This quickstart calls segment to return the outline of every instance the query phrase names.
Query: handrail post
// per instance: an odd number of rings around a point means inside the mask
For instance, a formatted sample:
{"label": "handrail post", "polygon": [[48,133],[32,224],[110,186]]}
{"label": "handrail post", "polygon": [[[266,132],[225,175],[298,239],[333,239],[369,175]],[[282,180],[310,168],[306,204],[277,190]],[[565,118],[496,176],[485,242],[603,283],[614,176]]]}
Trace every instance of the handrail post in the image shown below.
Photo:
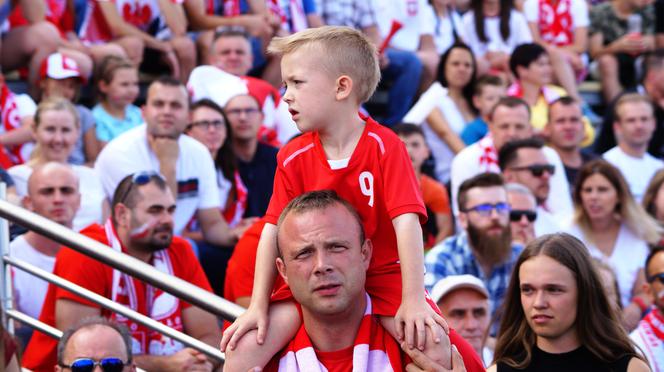
{"label": "handrail post", "polygon": [[[0,311],[0,315],[2,323],[7,331],[13,334],[14,332],[13,322],[10,322],[4,311],[13,309],[13,296],[11,270],[6,264],[3,257],[9,254],[9,224],[7,220],[0,218],[0,278],[2,278],[3,283],[0,287]],[[6,196],[7,186],[5,182],[0,182],[0,200],[6,200]]]}

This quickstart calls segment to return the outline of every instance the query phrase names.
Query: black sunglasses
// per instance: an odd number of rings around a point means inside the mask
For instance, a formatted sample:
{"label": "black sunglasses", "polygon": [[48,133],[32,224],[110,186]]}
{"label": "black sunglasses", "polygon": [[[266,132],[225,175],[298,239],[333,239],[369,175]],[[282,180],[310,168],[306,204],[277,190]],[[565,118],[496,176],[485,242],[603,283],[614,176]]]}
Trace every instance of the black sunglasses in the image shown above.
{"label": "black sunglasses", "polygon": [[534,177],[541,177],[546,171],[550,175],[555,175],[555,166],[550,164],[535,164],[530,166],[518,167],[513,167],[509,169],[518,171],[527,170],[531,172]]}
{"label": "black sunglasses", "polygon": [[655,282],[653,281],[658,280],[660,284],[664,284],[664,272],[656,274],[655,274],[649,277],[647,280],[650,283]]}
{"label": "black sunglasses", "polygon": [[96,361],[90,358],[81,358],[77,359],[70,365],[61,364],[60,366],[64,368],[69,368],[73,372],[93,372],[96,366],[100,366],[103,372],[122,372],[125,366],[129,365],[130,361],[124,362],[118,358],[105,358],[99,361]]}
{"label": "black sunglasses", "polygon": [[511,210],[510,213],[510,221],[513,222],[517,222],[521,221],[523,216],[527,216],[526,217],[530,223],[534,222],[537,218],[537,213],[536,211],[526,210]]}

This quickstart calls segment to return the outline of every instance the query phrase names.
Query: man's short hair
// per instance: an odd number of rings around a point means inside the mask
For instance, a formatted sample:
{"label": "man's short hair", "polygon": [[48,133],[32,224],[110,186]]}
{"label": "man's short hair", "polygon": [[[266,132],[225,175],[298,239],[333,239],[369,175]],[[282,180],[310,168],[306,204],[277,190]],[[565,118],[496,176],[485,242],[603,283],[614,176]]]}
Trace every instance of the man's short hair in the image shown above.
{"label": "man's short hair", "polygon": [[353,81],[355,90],[360,103],[366,102],[373,94],[380,79],[380,72],[377,49],[360,31],[348,27],[332,26],[325,26],[303,30],[286,37],[273,38],[268,47],[268,53],[275,55],[283,55],[292,53],[304,46],[314,45],[323,49],[321,53],[317,53],[321,61],[321,68],[338,75],[349,75]]}
{"label": "man's short hair", "polygon": [[485,87],[490,86],[500,87],[504,87],[505,85],[504,81],[498,76],[494,75],[484,75],[479,78],[475,83],[474,88],[474,96],[478,96],[482,94]]}
{"label": "man's short hair", "polygon": [[57,360],[59,365],[64,365],[64,352],[69,341],[74,334],[80,330],[88,328],[99,327],[107,327],[116,331],[121,337],[125,346],[127,357],[127,362],[131,362],[133,358],[132,349],[132,338],[126,326],[112,321],[104,317],[96,316],[85,318],[78,323],[64,331],[64,332],[57,345]]}
{"label": "man's short hair", "polygon": [[535,197],[531,190],[527,187],[522,184],[511,182],[505,184],[505,188],[507,193],[520,194],[528,197],[532,202],[535,206],[537,206],[537,202]]}
{"label": "man's short hair", "polygon": [[530,107],[527,102],[520,98],[512,96],[506,96],[500,98],[498,102],[494,105],[490,112],[489,117],[490,120],[494,120],[493,119],[494,114],[498,107],[504,106],[510,108],[515,108],[521,106],[525,107],[528,113],[528,116],[530,120],[531,111]]}
{"label": "man's short hair", "polygon": [[[359,230],[359,238],[361,245],[365,240],[365,235],[364,228],[361,217],[355,208],[348,202],[342,198],[333,190],[318,190],[305,193],[291,200],[282,211],[278,220],[277,226],[280,227],[287,216],[291,214],[301,214],[312,211],[322,210],[335,205],[341,205],[352,215],[356,222]],[[281,251],[277,240],[277,246],[280,257]]]}
{"label": "man's short hair", "polygon": [[520,139],[509,141],[503,145],[499,151],[498,156],[498,164],[501,170],[504,171],[512,164],[518,159],[518,150],[525,148],[542,149],[544,144],[540,139],[533,137],[530,138]]}
{"label": "man's short hair", "polygon": [[248,32],[242,27],[233,26],[231,27],[223,27],[218,29],[214,34],[213,40],[213,44],[219,39],[223,38],[238,37],[245,39],[249,42],[250,40],[250,36]]}
{"label": "man's short hair", "polygon": [[579,106],[579,102],[570,96],[562,96],[558,98],[549,103],[549,109],[547,115],[548,115],[547,120],[549,123],[551,120],[551,112],[554,106],[557,105],[561,105],[566,107],[573,106]]}
{"label": "man's short hair", "polygon": [[[139,187],[152,183],[153,183],[162,191],[166,190],[168,186],[164,178],[156,172],[136,172],[138,173],[128,175],[124,177],[115,189],[111,203],[111,214],[115,223],[115,206],[121,203],[131,209],[137,205],[139,201]],[[138,177],[138,175],[143,175],[148,178],[147,182],[143,182],[139,185],[135,185],[134,177]]]}
{"label": "man's short hair", "polygon": [[510,70],[518,80],[520,78],[517,72],[517,68],[520,67],[528,68],[531,64],[543,55],[547,53],[545,49],[538,44],[534,43],[527,43],[519,45],[515,48],[511,55],[509,62]]}
{"label": "man's short hair", "polygon": [[481,173],[465,181],[460,185],[457,197],[457,199],[459,210],[463,211],[466,207],[468,191],[474,188],[503,187],[504,187],[504,181],[502,176],[497,173],[488,172],[486,173]]}
{"label": "man's short hair", "polygon": [[649,265],[656,255],[661,254],[659,253],[664,254],[664,245],[660,245],[653,247],[652,248],[646,259],[644,269],[645,267],[645,273],[646,279],[649,283],[651,280],[651,273],[648,272]]}
{"label": "man's short hair", "polygon": [[404,136],[419,135],[426,139],[425,135],[421,127],[417,125],[409,123],[399,123],[392,128],[395,133],[399,136]]}
{"label": "man's short hair", "polygon": [[614,119],[617,123],[621,120],[619,116],[619,108],[623,105],[630,103],[645,103],[654,110],[653,104],[651,99],[647,96],[636,93],[628,93],[619,97],[614,106]]}

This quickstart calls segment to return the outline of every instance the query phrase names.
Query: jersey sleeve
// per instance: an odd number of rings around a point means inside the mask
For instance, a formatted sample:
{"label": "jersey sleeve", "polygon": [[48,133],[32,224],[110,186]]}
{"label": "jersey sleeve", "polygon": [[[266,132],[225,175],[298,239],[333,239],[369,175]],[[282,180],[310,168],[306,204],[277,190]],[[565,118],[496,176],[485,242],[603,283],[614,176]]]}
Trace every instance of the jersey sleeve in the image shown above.
{"label": "jersey sleeve", "polygon": [[[108,286],[107,273],[108,267],[101,263],[84,255],[65,247],[64,246],[57,257],[54,269],[54,273],[62,278],[107,298],[110,298],[110,286]],[[55,289],[55,300],[62,299],[71,300],[90,307],[100,308],[101,306],[64,289],[56,286]]]}
{"label": "jersey sleeve", "polygon": [[217,178],[214,164],[211,155],[205,150],[200,153],[200,158],[196,161],[200,161],[200,172],[198,176],[198,179],[200,183],[199,200],[198,210],[214,208],[218,209],[220,206],[219,190],[216,183]]}
{"label": "jersey sleeve", "polygon": [[290,176],[283,164],[285,155],[283,150],[277,154],[277,166],[274,181],[273,192],[265,217],[266,222],[276,225],[282,211],[294,196],[289,177]]}
{"label": "jersey sleeve", "polygon": [[[172,264],[177,265],[174,269],[175,275],[180,278],[209,292],[213,291],[199,261],[194,254],[190,244],[184,240],[178,239],[174,243],[172,250],[173,255]],[[192,305],[182,300],[182,308],[187,308]]]}
{"label": "jersey sleeve", "polygon": [[403,143],[395,138],[383,156],[383,179],[384,197],[386,208],[390,218],[393,219],[405,213],[414,213],[418,214],[421,223],[425,223],[427,219],[426,211],[410,159]]}

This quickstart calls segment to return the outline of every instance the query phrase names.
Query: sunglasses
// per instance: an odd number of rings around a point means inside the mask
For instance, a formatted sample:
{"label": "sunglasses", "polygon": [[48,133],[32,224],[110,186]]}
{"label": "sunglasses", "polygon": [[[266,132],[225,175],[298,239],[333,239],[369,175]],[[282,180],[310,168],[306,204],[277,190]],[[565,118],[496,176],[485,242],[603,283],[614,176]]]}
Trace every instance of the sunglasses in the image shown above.
{"label": "sunglasses", "polygon": [[535,164],[530,166],[518,167],[513,167],[509,169],[518,171],[529,170],[534,177],[540,177],[546,172],[551,176],[555,174],[555,166],[550,164]]}
{"label": "sunglasses", "polygon": [[117,358],[105,358],[99,361],[96,361],[90,358],[81,358],[75,360],[71,365],[67,365],[61,364],[61,367],[70,369],[73,372],[93,372],[96,366],[99,366],[103,372],[122,372],[125,366],[129,365],[130,361],[125,363],[121,359]]}
{"label": "sunglasses", "polygon": [[463,212],[475,212],[483,217],[490,217],[493,210],[494,210],[500,215],[504,215],[510,212],[510,207],[508,203],[501,202],[494,204],[481,204],[470,208],[466,208]]}
{"label": "sunglasses", "polygon": [[511,210],[510,213],[510,221],[513,222],[518,222],[522,220],[523,216],[527,216],[526,217],[530,223],[534,222],[537,218],[537,213],[536,211],[526,210]]}
{"label": "sunglasses", "polygon": [[124,193],[121,199],[119,199],[120,203],[124,203],[127,197],[132,189],[134,185],[142,186],[150,182],[153,177],[157,177],[165,181],[163,177],[158,172],[152,171],[143,171],[141,172],[134,173],[131,179],[131,184],[127,188]]}
{"label": "sunglasses", "polygon": [[651,283],[657,280],[660,284],[664,284],[664,272],[660,273],[650,276],[647,281],[650,283]]}

